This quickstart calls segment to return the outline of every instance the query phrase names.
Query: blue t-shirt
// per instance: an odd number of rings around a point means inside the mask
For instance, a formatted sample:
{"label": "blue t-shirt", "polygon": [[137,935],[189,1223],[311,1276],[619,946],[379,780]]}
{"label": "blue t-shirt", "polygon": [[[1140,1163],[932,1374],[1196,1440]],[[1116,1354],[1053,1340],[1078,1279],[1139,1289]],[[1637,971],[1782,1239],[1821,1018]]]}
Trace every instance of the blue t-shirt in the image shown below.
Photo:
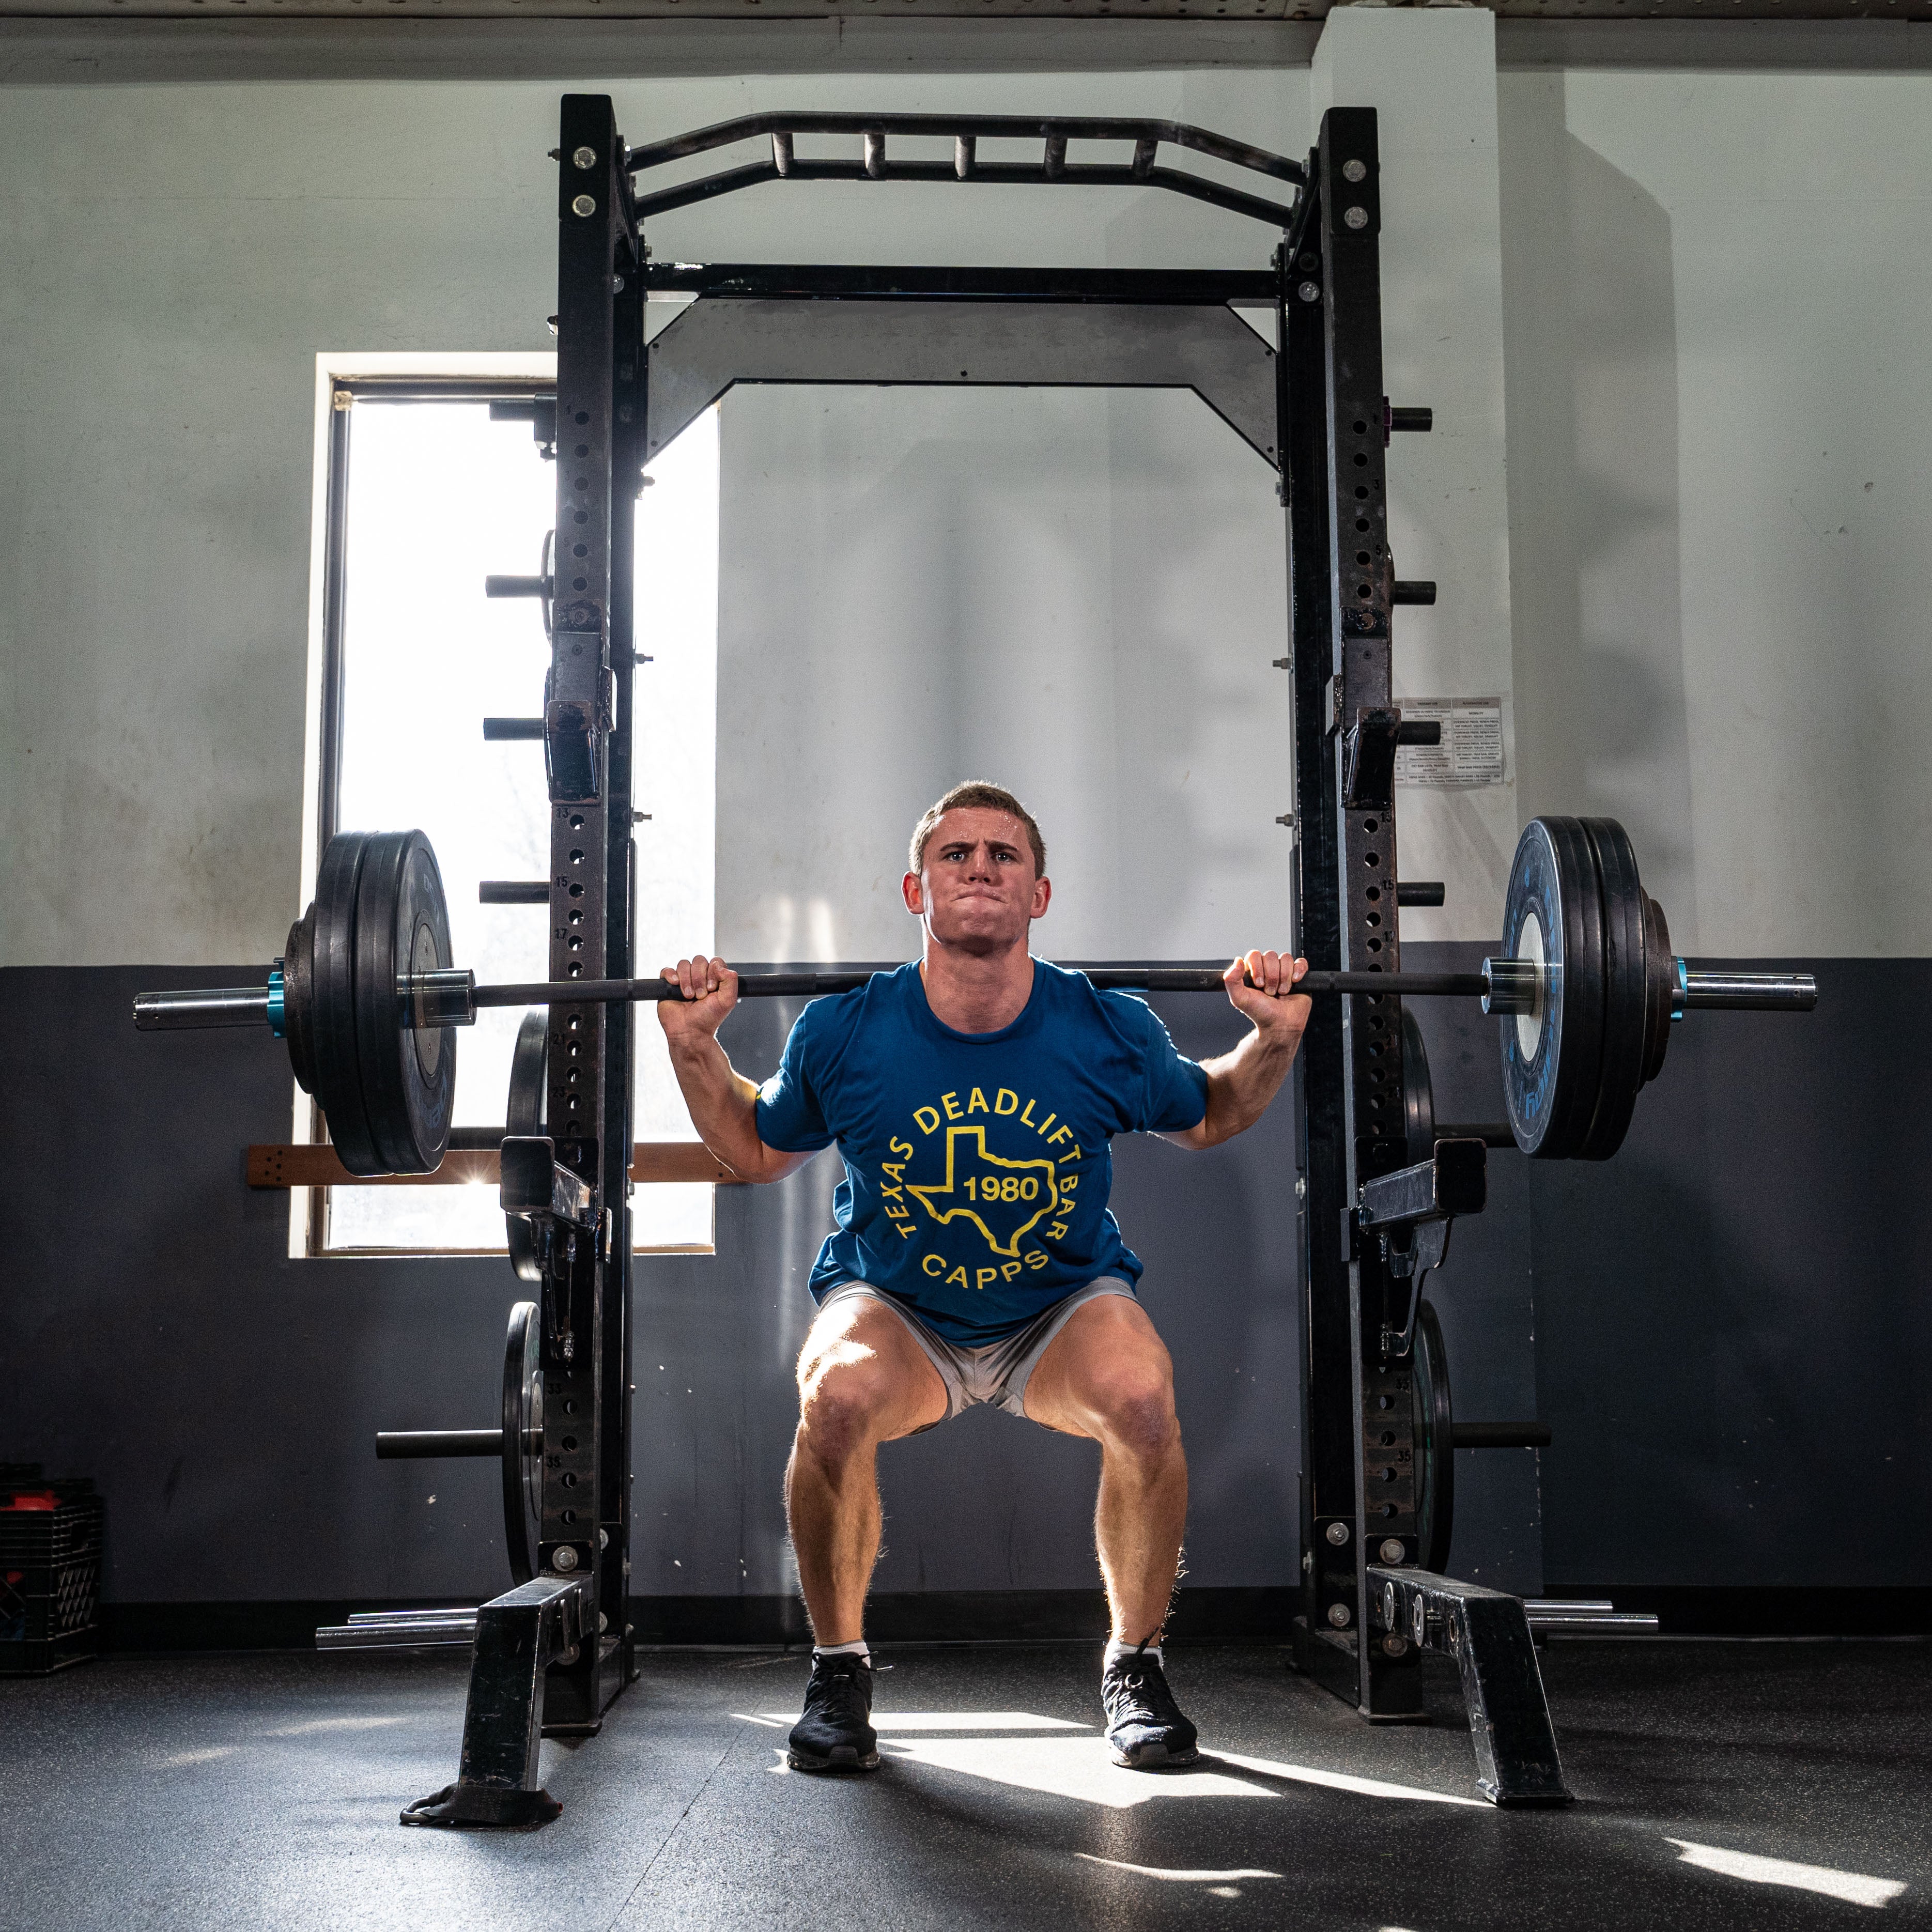
{"label": "blue t-shirt", "polygon": [[815,1150],[836,1142],[848,1172],[835,1196],[836,1228],[822,1246],[808,1283],[816,1299],[844,1282],[860,1280],[903,1301],[942,1336],[970,1347],[1000,1339],[1082,1286],[1107,1274],[1135,1282],[1142,1270],[1107,1207],[1112,1172],[1109,1139],[1118,1132],[1184,1131],[1205,1116],[1204,1070],[1178,1054],[1160,1019],[1136,997],[1096,989],[1084,976],[1036,959],[1033,990],[1019,1018],[997,1033],[963,1034],[938,1022],[928,1006],[916,962],[873,976],[862,988],[813,1001],[791,1030],[778,1070],[760,1091],[755,1112],[760,1138],[775,1150]]}

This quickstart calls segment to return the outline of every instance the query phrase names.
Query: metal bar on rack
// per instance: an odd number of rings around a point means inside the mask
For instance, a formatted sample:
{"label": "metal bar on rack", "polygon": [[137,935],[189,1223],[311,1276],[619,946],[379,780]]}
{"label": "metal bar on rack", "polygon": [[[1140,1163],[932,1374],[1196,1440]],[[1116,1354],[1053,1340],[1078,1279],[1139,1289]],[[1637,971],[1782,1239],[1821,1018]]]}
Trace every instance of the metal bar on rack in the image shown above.
{"label": "metal bar on rack", "polygon": [[418,1650],[454,1648],[469,1648],[472,1646],[478,1621],[476,1610],[355,1614],[346,1624],[319,1627],[315,1632],[316,1648],[320,1651]]}
{"label": "metal bar on rack", "polygon": [[[332,1143],[254,1144],[245,1150],[244,1178],[247,1186],[256,1190],[284,1190],[296,1187],[443,1185],[497,1186],[501,1178],[496,1146],[484,1148],[451,1148],[438,1168],[430,1173],[372,1177],[355,1176],[344,1167]],[[634,1143],[628,1178],[637,1184],[737,1184],[738,1178],[698,1142]],[[491,1130],[500,1142],[502,1130]],[[467,1136],[479,1130],[460,1130]]]}
{"label": "metal bar on rack", "polygon": [[638,196],[637,208],[640,220],[774,181],[956,182],[962,180],[1007,185],[1050,184],[1160,188],[1284,229],[1294,219],[1294,206],[1250,194],[1184,170],[1154,166],[1140,172],[1133,166],[1067,163],[1052,173],[1042,163],[974,162],[968,176],[958,174],[957,154],[952,161],[897,160],[886,166],[882,136],[866,134],[868,158],[860,160],[808,160],[795,156],[782,175],[773,159],[748,164]]}
{"label": "metal bar on rack", "polygon": [[771,112],[739,118],[630,150],[625,164],[632,174],[780,130],[789,134],[875,133],[912,136],[1026,140],[1046,137],[1136,142],[1162,141],[1275,178],[1300,184],[1309,178],[1303,164],[1190,124],[1158,119],[1109,117],[1043,117],[899,113],[881,115],[828,111]]}
{"label": "metal bar on rack", "polygon": [[649,261],[641,271],[645,286],[650,292],[718,297],[779,299],[862,298],[1056,301],[1273,307],[1276,287],[1272,272],[1252,270],[962,266],[935,265],[706,263]]}

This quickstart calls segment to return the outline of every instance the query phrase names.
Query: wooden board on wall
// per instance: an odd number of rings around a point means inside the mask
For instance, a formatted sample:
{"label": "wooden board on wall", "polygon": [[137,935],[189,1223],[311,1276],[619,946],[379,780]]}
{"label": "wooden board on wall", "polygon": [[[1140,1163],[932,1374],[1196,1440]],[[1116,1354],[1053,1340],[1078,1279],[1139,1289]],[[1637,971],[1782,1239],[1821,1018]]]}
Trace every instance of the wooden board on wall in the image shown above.
{"label": "wooden board on wall", "polygon": [[[499,1154],[494,1150],[450,1150],[434,1173],[364,1178],[351,1174],[342,1165],[332,1144],[320,1143],[251,1144],[246,1150],[246,1182],[250,1188],[276,1190],[322,1186],[499,1184]],[[637,1183],[706,1182],[736,1185],[739,1178],[698,1142],[635,1143],[630,1176]]]}

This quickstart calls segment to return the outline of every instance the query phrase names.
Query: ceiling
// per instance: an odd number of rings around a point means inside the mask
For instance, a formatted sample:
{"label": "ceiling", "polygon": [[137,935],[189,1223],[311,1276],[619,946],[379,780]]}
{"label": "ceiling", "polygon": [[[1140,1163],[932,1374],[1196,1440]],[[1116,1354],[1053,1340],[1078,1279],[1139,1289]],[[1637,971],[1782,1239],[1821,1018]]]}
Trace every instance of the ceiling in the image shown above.
{"label": "ceiling", "polygon": [[[193,20],[399,19],[612,20],[644,18],[726,20],[1065,20],[1073,19],[1316,21],[1328,14],[1331,0],[0,0],[0,16],[39,20],[172,18]],[[1932,0],[1482,0],[1491,12],[1508,20],[1892,21],[1932,20]]]}

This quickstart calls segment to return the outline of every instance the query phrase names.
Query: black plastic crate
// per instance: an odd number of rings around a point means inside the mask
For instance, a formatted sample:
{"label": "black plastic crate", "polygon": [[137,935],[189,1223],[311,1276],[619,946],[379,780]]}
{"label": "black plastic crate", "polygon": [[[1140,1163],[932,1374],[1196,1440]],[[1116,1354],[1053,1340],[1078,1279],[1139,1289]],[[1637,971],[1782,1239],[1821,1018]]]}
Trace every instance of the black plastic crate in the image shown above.
{"label": "black plastic crate", "polygon": [[86,1479],[46,1479],[35,1465],[0,1465],[0,1676],[44,1674],[97,1654],[97,1612],[101,1567],[105,1503]]}

